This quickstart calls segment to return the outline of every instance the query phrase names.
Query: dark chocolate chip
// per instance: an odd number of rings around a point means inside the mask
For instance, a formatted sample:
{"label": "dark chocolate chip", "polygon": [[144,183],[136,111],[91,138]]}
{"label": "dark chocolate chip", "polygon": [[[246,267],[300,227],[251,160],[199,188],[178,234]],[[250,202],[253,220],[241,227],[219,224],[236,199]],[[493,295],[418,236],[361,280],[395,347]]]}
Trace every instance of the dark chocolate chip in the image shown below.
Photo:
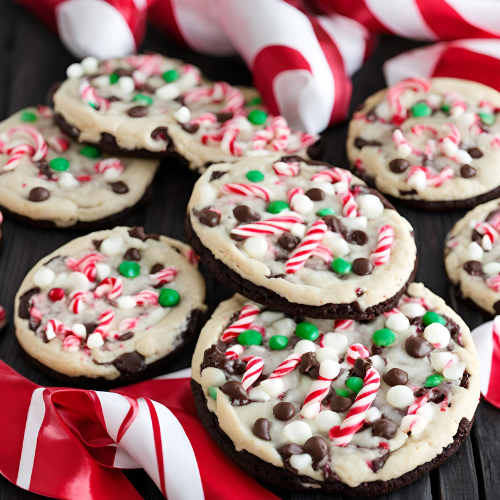
{"label": "dark chocolate chip", "polygon": [[38,187],[31,190],[28,197],[29,201],[36,202],[42,202],[50,198],[50,193],[47,189],[40,187]]}
{"label": "dark chocolate chip", "polygon": [[221,391],[233,399],[240,400],[245,400],[249,398],[245,390],[242,386],[241,383],[235,380],[232,380],[227,382],[221,387]]}
{"label": "dark chocolate chip", "polygon": [[271,423],[267,418],[260,418],[255,421],[252,430],[253,434],[258,437],[264,440],[268,441],[272,440],[269,431],[270,431]]}
{"label": "dark chocolate chip", "polygon": [[221,171],[213,171],[210,178],[210,182],[214,181],[215,180],[220,178],[226,174],[227,174],[227,172]]}
{"label": "dark chocolate chip", "polygon": [[473,276],[478,276],[482,275],[482,263],[478,261],[467,261],[463,266],[463,267],[467,273]]}
{"label": "dark chocolate chip", "polygon": [[290,458],[293,455],[299,454],[303,454],[304,450],[302,446],[297,444],[298,443],[288,443],[282,447],[281,452],[282,457],[286,460]]}
{"label": "dark chocolate chip", "polygon": [[235,217],[239,222],[248,223],[258,221],[260,220],[260,217],[253,209],[246,205],[238,205],[233,209],[233,213]]}
{"label": "dark chocolate chip", "polygon": [[328,452],[329,448],[327,443],[322,437],[318,436],[313,436],[307,440],[304,444],[304,452],[310,455],[313,459],[316,464],[321,463],[324,458],[328,456]]}
{"label": "dark chocolate chip", "polygon": [[330,406],[331,410],[340,413],[347,411],[352,405],[353,401],[349,398],[337,395],[332,398],[330,402]]}
{"label": "dark chocolate chip", "polygon": [[398,368],[393,368],[383,375],[383,379],[385,383],[392,387],[394,386],[407,384],[409,378],[407,372]]}
{"label": "dark chocolate chip", "polygon": [[139,117],[143,117],[147,115],[148,113],[149,108],[146,106],[137,106],[130,108],[128,111],[128,115],[135,118]]}
{"label": "dark chocolate chip", "polygon": [[181,124],[181,128],[186,132],[190,134],[193,134],[197,132],[200,127],[200,125],[198,124],[192,124],[188,122],[187,123],[183,123]]}
{"label": "dark chocolate chip", "polygon": [[148,239],[153,239],[158,241],[159,239],[159,235],[155,233],[150,233],[146,234],[144,229],[145,228],[140,226],[136,226],[130,230],[129,233],[130,237],[139,239],[143,241],[145,241]]}
{"label": "dark chocolate chip", "polygon": [[240,242],[246,239],[242,236],[234,234],[231,233],[230,236],[234,241]]}
{"label": "dark chocolate chip", "polygon": [[94,244],[95,249],[99,251],[102,243],[103,241],[104,240],[99,240],[95,239],[97,240],[92,240],[93,246]]}
{"label": "dark chocolate chip", "polygon": [[109,183],[110,186],[113,192],[117,194],[125,194],[129,192],[129,188],[128,187],[125,183],[121,181],[118,181],[113,183]]}
{"label": "dark chocolate chip", "polygon": [[371,140],[367,140],[360,137],[357,137],[354,142],[354,144],[357,149],[361,149],[364,147],[377,147],[382,145],[379,141]]}
{"label": "dark chocolate chip", "polygon": [[397,173],[401,173],[408,169],[410,165],[410,164],[407,160],[401,159],[394,159],[389,163],[389,167],[392,172]]}
{"label": "dark chocolate chip", "polygon": [[92,322],[90,323],[88,323],[84,324],[86,331],[87,335],[89,335],[94,332],[99,325],[97,324],[99,323]]}
{"label": "dark chocolate chip", "polygon": [[161,126],[162,127],[158,127],[152,131],[151,136],[152,139],[156,140],[160,139],[165,141],[170,139],[169,135],[168,134],[167,127]]}
{"label": "dark chocolate chip", "polygon": [[346,237],[346,241],[349,243],[359,245],[361,246],[366,244],[368,240],[368,236],[367,235],[364,231],[359,230],[355,230],[345,235],[347,236]]}
{"label": "dark chocolate chip", "polygon": [[289,251],[293,249],[299,244],[300,240],[296,237],[290,234],[285,232],[278,240],[278,244],[284,249]]}
{"label": "dark chocolate chip", "polygon": [[220,221],[220,215],[216,212],[208,210],[208,211],[203,212],[199,215],[199,219],[201,223],[209,227],[214,227],[218,225]]}
{"label": "dark chocolate chip", "polygon": [[325,192],[322,190],[318,188],[311,188],[304,194],[307,196],[313,201],[320,201],[324,199],[325,197]]}
{"label": "dark chocolate chip", "polygon": [[50,169],[49,165],[45,159],[41,160],[33,163],[37,166],[40,172],[39,176],[46,179],[52,179],[54,176],[54,171]]}
{"label": "dark chocolate chip", "polygon": [[316,358],[315,352],[306,352],[301,356],[301,360],[299,366],[299,372],[302,374],[309,374],[312,368],[316,366],[319,370],[319,363]]}
{"label": "dark chocolate chip", "polygon": [[388,451],[378,458],[372,461],[371,463],[371,467],[373,471],[375,473],[379,471],[385,464],[390,455],[390,452]]}
{"label": "dark chocolate chip", "polygon": [[222,123],[231,119],[234,115],[234,113],[230,111],[226,112],[224,112],[216,113],[216,117],[218,122]]}
{"label": "dark chocolate chip", "polygon": [[125,253],[122,258],[127,261],[138,261],[141,259],[141,255],[140,251],[136,248],[129,248]]}
{"label": "dark chocolate chip", "polygon": [[150,273],[151,274],[155,274],[163,270],[164,269],[164,265],[157,263],[151,268]]}
{"label": "dark chocolate chip", "polygon": [[118,77],[127,76],[132,76],[134,70],[122,68],[117,68],[115,71],[115,72]]}
{"label": "dark chocolate chip", "polygon": [[364,378],[368,369],[372,364],[370,360],[369,359],[357,358],[355,361],[353,368],[353,376],[365,379]]}
{"label": "dark chocolate chip", "polygon": [[352,266],[352,270],[356,275],[363,276],[371,274],[373,272],[374,266],[368,259],[364,258],[358,258],[353,261]]}
{"label": "dark chocolate chip", "polygon": [[279,420],[283,421],[287,421],[291,419],[295,414],[295,408],[293,404],[289,402],[281,402],[276,404],[273,408],[273,415]]}
{"label": "dark chocolate chip", "polygon": [[373,423],[372,431],[373,435],[387,439],[394,437],[397,431],[397,425],[393,422],[386,419],[382,418]]}
{"label": "dark chocolate chip", "polygon": [[133,332],[127,332],[125,333],[124,333],[117,338],[118,341],[125,341],[130,339],[133,338],[134,334]]}
{"label": "dark chocolate chip", "polygon": [[464,164],[460,169],[460,173],[463,178],[471,178],[475,176],[476,174],[476,170],[471,166],[467,164]]}
{"label": "dark chocolate chip", "polygon": [[475,147],[471,147],[473,148],[469,148],[467,151],[471,157],[475,159],[480,158],[484,155],[483,154],[482,152],[479,148]]}
{"label": "dark chocolate chip", "polygon": [[140,372],[146,369],[147,365],[144,357],[136,351],[132,352],[123,354],[114,360],[113,364],[118,371],[123,374],[135,374]]}
{"label": "dark chocolate chip", "polygon": [[433,349],[433,347],[426,339],[422,337],[417,336],[408,339],[405,344],[405,348],[407,353],[411,356],[415,358],[419,358],[424,357],[430,353]]}
{"label": "dark chocolate chip", "polygon": [[464,371],[463,375],[461,380],[460,387],[467,389],[468,388],[469,378],[470,376],[468,372],[466,371]]}

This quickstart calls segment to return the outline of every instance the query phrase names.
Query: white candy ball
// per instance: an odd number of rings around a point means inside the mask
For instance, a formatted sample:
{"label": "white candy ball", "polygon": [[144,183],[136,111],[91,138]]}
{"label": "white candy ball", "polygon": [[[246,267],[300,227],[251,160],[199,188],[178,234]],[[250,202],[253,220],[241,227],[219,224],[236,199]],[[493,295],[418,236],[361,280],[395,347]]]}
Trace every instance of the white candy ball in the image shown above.
{"label": "white candy ball", "polygon": [[316,187],[320,189],[327,195],[334,195],[335,193],[335,189],[331,183],[330,182],[320,181],[315,180],[314,182]]}
{"label": "white candy ball", "polygon": [[370,407],[366,412],[364,417],[365,421],[372,423],[382,418],[382,414],[380,410],[378,408],[374,407]]}
{"label": "white candy ball", "polygon": [[111,269],[109,265],[104,263],[95,263],[95,266],[98,280],[101,281],[110,276],[111,272]]}
{"label": "white candy ball", "polygon": [[314,211],[315,206],[314,203],[307,195],[298,194],[293,197],[292,202],[292,210],[299,213],[304,214],[308,214]]}
{"label": "white candy ball", "polygon": [[412,152],[412,148],[407,144],[403,143],[397,147],[397,154],[400,158],[404,159],[410,156]]}
{"label": "white candy ball", "polygon": [[491,251],[493,247],[491,239],[486,235],[484,235],[481,241],[481,244],[484,251]]}
{"label": "white candy ball", "polygon": [[189,109],[185,106],[183,106],[177,110],[173,115],[176,120],[180,123],[184,123],[188,122],[191,118],[191,113]]}
{"label": "white candy ball", "polygon": [[53,283],[53,287],[58,288],[64,288],[64,290],[67,286],[67,284],[70,273],[66,272],[62,272],[62,273],[57,274]]}
{"label": "white candy ball", "polygon": [[90,349],[94,349],[102,347],[104,345],[104,341],[100,333],[96,332],[98,333],[93,333],[88,336],[87,341],[87,347]]}
{"label": "white candy ball", "polygon": [[412,436],[416,436],[421,434],[425,430],[427,423],[423,417],[419,415],[408,415],[402,418],[400,429],[404,432],[407,433],[411,431]]}
{"label": "white candy ball", "polygon": [[346,336],[340,333],[326,333],[323,338],[323,342],[326,347],[330,347],[338,353],[342,355],[346,353],[349,345],[348,340]]}
{"label": "white candy ball", "polygon": [[44,266],[38,270],[33,277],[33,281],[36,287],[43,289],[47,288],[54,282],[55,276],[55,272],[51,269],[45,266]]}
{"label": "white candy ball", "polygon": [[103,175],[104,175],[105,180],[112,182],[117,180],[121,177],[122,171],[121,173],[118,169],[112,168],[105,170]]}
{"label": "white candy ball", "polygon": [[412,319],[413,318],[422,316],[427,312],[425,308],[421,305],[416,303],[406,303],[398,307],[401,312],[406,316]]}
{"label": "white candy ball", "polygon": [[72,327],[72,331],[74,335],[80,338],[86,338],[87,335],[86,328],[83,324],[74,324]]}
{"label": "white candy ball", "polygon": [[69,292],[77,290],[90,290],[90,282],[86,276],[82,273],[78,272],[74,272],[69,275],[67,282],[67,288]]}
{"label": "white candy ball", "polygon": [[282,394],[284,390],[282,378],[275,378],[263,380],[260,384],[260,386],[264,392],[266,392],[270,397],[277,398],[281,394]]}
{"label": "white candy ball", "polygon": [[95,57],[89,56],[83,59],[80,63],[86,74],[93,74],[97,72],[99,64],[98,60]]}
{"label": "white candy ball", "polygon": [[321,363],[326,360],[332,360],[336,362],[338,362],[339,357],[337,353],[333,348],[329,347],[325,347],[318,349],[316,352],[316,358],[319,363]]}
{"label": "white candy ball", "polygon": [[71,79],[76,79],[82,77],[85,73],[84,69],[80,63],[74,63],[67,67],[66,73],[67,77]]}
{"label": "white candy ball", "polygon": [[372,364],[372,365],[379,373],[384,371],[386,366],[386,362],[382,357],[378,355],[374,355],[369,358],[371,360]]}
{"label": "white candy ball", "polygon": [[407,181],[407,183],[409,187],[415,189],[416,191],[420,191],[426,188],[427,182],[426,174],[422,171],[416,171]]}
{"label": "white candy ball", "polygon": [[446,137],[441,140],[441,147],[444,155],[448,157],[453,157],[457,154],[458,150],[458,147],[450,138]]}
{"label": "white candy ball", "polygon": [[316,352],[318,346],[311,341],[309,340],[300,340],[295,346],[293,352],[299,354],[304,354],[308,352]]}
{"label": "white candy ball", "polygon": [[414,402],[414,398],[412,390],[408,386],[399,385],[390,388],[386,395],[387,401],[390,405],[396,408],[405,408],[409,406]]}
{"label": "white candy ball", "polygon": [[296,323],[290,318],[283,318],[271,324],[267,332],[271,335],[281,335],[289,337],[295,332],[296,327]]}
{"label": "white candy ball", "polygon": [[490,275],[496,275],[500,273],[500,263],[498,262],[491,262],[482,266],[482,269],[485,274]]}
{"label": "white candy ball", "polygon": [[280,320],[285,317],[284,313],[277,311],[264,311],[258,317],[258,323],[267,326]]}
{"label": "white candy ball", "polygon": [[416,411],[416,414],[422,417],[428,422],[432,422],[434,419],[437,406],[435,403],[430,402],[425,404]]}
{"label": "white candy ball", "polygon": [[48,341],[49,341],[56,337],[55,332],[52,330],[47,330],[46,333],[46,337]]}
{"label": "white candy ball", "polygon": [[332,380],[337,377],[340,371],[340,364],[336,361],[331,360],[333,359],[326,359],[320,363],[319,372],[320,376]]}
{"label": "white candy ball", "polygon": [[268,242],[265,236],[253,236],[246,239],[243,244],[244,249],[251,258],[258,259],[262,259],[267,253],[269,247]]}
{"label": "white candy ball", "polygon": [[260,402],[267,402],[270,398],[270,396],[259,386],[256,387],[250,390],[249,395],[249,399],[253,401]]}
{"label": "white candy ball", "polygon": [[302,446],[312,435],[312,431],[309,425],[302,421],[294,421],[284,427],[282,432],[284,439],[288,442],[292,443],[296,443]]}
{"label": "white candy ball", "polygon": [[449,380],[455,380],[461,378],[467,365],[465,363],[458,361],[453,361],[450,365],[445,368],[442,373],[445,378]]}
{"label": "white candy ball", "polygon": [[298,223],[294,223],[296,224],[293,224],[290,230],[290,234],[300,239],[301,240],[304,238],[306,230],[306,226],[304,224]]}
{"label": "white candy ball", "polygon": [[121,90],[124,94],[128,94],[132,93],[135,89],[135,83],[133,78],[129,76],[123,76],[118,79],[118,84]]}
{"label": "white candy ball", "polygon": [[382,203],[378,197],[374,195],[370,194],[365,194],[367,195],[358,196],[356,200],[358,204],[358,206],[368,218],[372,219],[377,217],[381,215],[384,211],[384,207]]}
{"label": "white candy ball", "polygon": [[446,351],[444,352],[435,352],[431,354],[431,364],[434,370],[439,373],[442,373],[444,369],[454,361],[455,357],[451,352]]}
{"label": "white candy ball", "polygon": [[393,114],[391,109],[387,100],[383,100],[381,103],[376,106],[376,115],[381,118],[385,120],[388,120],[392,118]]}
{"label": "white candy ball", "polygon": [[332,427],[337,426],[341,424],[341,418],[337,413],[330,410],[324,410],[317,415],[315,419],[315,423],[318,430],[323,433],[328,433]]}
{"label": "white candy ball", "polygon": [[303,453],[305,454],[295,454],[290,457],[289,461],[291,466],[299,471],[299,472],[312,465],[313,460],[312,459],[311,455],[307,454]]}
{"label": "white candy ball", "polygon": [[410,327],[410,323],[407,317],[403,314],[391,314],[387,319],[385,323],[386,327],[398,333],[402,333],[407,331]]}
{"label": "white candy ball", "polygon": [[334,183],[333,186],[335,190],[336,193],[339,194],[344,193],[348,191],[348,186],[347,182],[341,181],[340,182]]}
{"label": "white candy ball", "polygon": [[119,308],[123,310],[132,309],[136,307],[137,303],[135,299],[131,296],[121,296],[116,299],[116,302]]}
{"label": "white candy ball", "polygon": [[59,178],[57,182],[60,187],[67,188],[71,188],[79,186],[79,181],[69,172],[61,172]]}
{"label": "white candy ball", "polygon": [[102,241],[100,248],[100,252],[108,256],[115,256],[123,254],[124,245],[124,241],[122,237],[118,236],[112,236]]}
{"label": "white candy ball", "polygon": [[155,90],[155,94],[158,98],[163,100],[168,101],[175,99],[180,96],[180,92],[178,86],[174,83],[168,83],[160,87]]}
{"label": "white candy ball", "polygon": [[451,339],[451,336],[448,329],[443,325],[437,322],[429,325],[425,328],[423,334],[424,338],[436,348],[438,349],[442,349],[447,347]]}
{"label": "white candy ball", "polygon": [[349,246],[345,239],[342,238],[339,234],[328,231],[323,240],[323,244],[331,250],[334,257],[342,257],[348,255],[350,252]]}
{"label": "white candy ball", "polygon": [[312,419],[316,417],[319,413],[321,408],[320,409],[320,404],[317,402],[311,402],[304,406],[303,407],[300,412],[300,415],[304,418]]}
{"label": "white candy ball", "polygon": [[484,252],[481,246],[476,242],[471,242],[467,249],[467,253],[470,261],[471,260],[478,261],[482,261],[483,256]]}
{"label": "white candy ball", "polygon": [[212,386],[213,387],[220,387],[226,383],[226,377],[222,370],[214,367],[206,367],[201,373],[201,380],[204,387]]}

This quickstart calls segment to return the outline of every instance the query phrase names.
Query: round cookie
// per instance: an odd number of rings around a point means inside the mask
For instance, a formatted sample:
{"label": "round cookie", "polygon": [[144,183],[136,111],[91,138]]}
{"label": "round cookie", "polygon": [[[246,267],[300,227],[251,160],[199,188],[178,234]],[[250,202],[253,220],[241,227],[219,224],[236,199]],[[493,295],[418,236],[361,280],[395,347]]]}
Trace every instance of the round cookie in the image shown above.
{"label": "round cookie", "polygon": [[16,335],[24,351],[37,368],[58,380],[73,385],[108,388],[148,378],[165,370],[176,354],[199,329],[205,310],[205,284],[197,268],[197,257],[190,247],[178,241],[155,234],[145,234],[143,227],[117,227],[111,230],[96,232],[74,240],[60,248],[39,262],[26,276],[16,296],[15,315]]}
{"label": "round cookie", "polygon": [[240,294],[221,304],[201,332],[192,363],[192,387],[199,415],[215,441],[230,458],[258,479],[292,490],[315,488],[331,493],[374,497],[407,485],[451,456],[469,432],[479,399],[479,369],[475,350],[468,327],[444,302],[420,284],[411,283],[395,309],[368,322],[317,320],[283,314],[248,302]]}
{"label": "round cookie", "polygon": [[435,78],[430,80],[416,79],[405,80],[368,98],[354,115],[349,127],[347,146],[348,157],[355,173],[385,194],[398,198],[405,204],[416,208],[430,210],[444,210],[474,207],[500,195],[500,184],[498,170],[500,151],[497,144],[500,125],[498,114],[500,107],[500,95],[496,90],[475,82],[449,78]]}
{"label": "round cookie", "polygon": [[500,314],[500,233],[500,200],[496,199],[478,206],[457,222],[448,235],[445,248],[445,266],[449,278],[454,285],[459,296],[472,302],[490,314]]}
{"label": "round cookie", "polygon": [[86,229],[105,227],[111,225],[150,198],[152,191],[151,184],[159,165],[158,161],[141,159],[119,158],[101,155],[96,148],[79,144],[61,131],[54,121],[52,109],[43,106],[37,108],[26,108],[0,123],[0,205],[6,214],[34,225],[60,228],[75,227]]}
{"label": "round cookie", "polygon": [[310,317],[367,319],[392,308],[414,274],[416,261],[416,248],[410,224],[394,210],[384,197],[345,170],[291,156],[275,158],[244,159],[232,165],[222,164],[211,166],[195,185],[188,207],[187,238],[204,263],[220,281],[252,300],[290,314],[302,314]]}
{"label": "round cookie", "polygon": [[291,130],[283,117],[271,115],[254,89],[230,86],[227,82],[211,82],[203,77],[198,68],[179,60],[167,58],[156,53],[108,60],[99,63],[92,57],[68,67],[68,78],[55,93],[53,97],[58,122],[62,129],[80,142],[90,143],[111,154],[151,157],[174,157],[202,172],[208,164],[226,161],[231,162],[242,156],[263,156],[279,150],[287,154],[299,152],[319,156],[318,136]]}

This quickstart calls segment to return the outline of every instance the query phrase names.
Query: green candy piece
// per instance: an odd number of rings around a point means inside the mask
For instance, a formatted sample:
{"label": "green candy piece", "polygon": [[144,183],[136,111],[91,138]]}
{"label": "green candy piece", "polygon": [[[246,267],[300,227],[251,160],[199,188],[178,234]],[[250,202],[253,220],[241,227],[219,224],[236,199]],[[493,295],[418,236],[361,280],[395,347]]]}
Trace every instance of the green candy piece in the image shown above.
{"label": "green candy piece", "polygon": [[446,113],[449,113],[450,109],[450,106],[445,104],[441,106],[441,110]]}
{"label": "green candy piece", "polygon": [[335,210],[332,208],[327,207],[318,211],[317,214],[318,216],[323,217],[329,215],[333,215],[335,214]]}
{"label": "green candy piece", "polygon": [[295,332],[296,335],[303,339],[312,341],[316,340],[319,336],[319,332],[318,328],[314,325],[308,322],[302,322],[297,325]]}
{"label": "green candy piece", "polygon": [[129,261],[124,261],[120,264],[119,268],[119,272],[125,277],[130,278],[134,278],[140,275],[140,266],[137,262]]}
{"label": "green candy piece", "polygon": [[250,330],[246,330],[239,334],[238,338],[238,342],[242,345],[262,345],[262,334],[257,331],[248,329]]}
{"label": "green candy piece", "polygon": [[396,338],[396,334],[391,330],[387,328],[383,328],[374,332],[373,337],[373,342],[377,345],[383,347],[390,346],[395,342]]}
{"label": "green candy piece", "polygon": [[341,258],[336,258],[332,263],[332,269],[335,273],[343,275],[346,275],[350,273],[352,269],[352,264],[348,262]]}
{"label": "green candy piece", "polygon": [[115,84],[117,83],[119,79],[119,75],[116,73],[111,73],[109,79],[110,77],[110,84]]}
{"label": "green candy piece", "polygon": [[483,112],[478,112],[479,117],[480,117],[482,122],[487,125],[491,125],[494,124],[495,120],[495,116],[489,113]]}
{"label": "green candy piece", "polygon": [[422,318],[423,323],[427,326],[433,323],[440,323],[440,324],[445,326],[446,322],[445,318],[437,313],[432,311],[427,311]]}
{"label": "green candy piece", "polygon": [[432,113],[432,109],[426,103],[422,102],[418,102],[411,107],[411,109],[413,116],[418,117],[423,117],[430,116]]}
{"label": "green candy piece", "polygon": [[70,165],[69,161],[67,159],[59,157],[60,158],[55,158],[50,161],[49,164],[51,169],[58,171],[65,171],[69,169]]}
{"label": "green candy piece", "polygon": [[363,379],[359,377],[349,377],[346,381],[345,383],[347,387],[357,394],[361,389],[363,386]]}
{"label": "green candy piece", "polygon": [[259,125],[263,124],[266,120],[268,116],[269,115],[265,112],[261,110],[256,109],[251,111],[250,111],[247,117],[250,122],[255,125]]}
{"label": "green candy piece", "polygon": [[218,399],[217,398],[217,388],[212,386],[209,386],[208,389],[208,393],[210,397],[214,400]]}
{"label": "green candy piece", "polygon": [[281,212],[290,208],[287,202],[278,200],[270,203],[267,208],[267,212],[274,214],[277,214]]}
{"label": "green candy piece", "polygon": [[351,394],[349,390],[341,388],[335,388],[335,391],[338,396],[347,397]]}
{"label": "green candy piece", "polygon": [[79,154],[86,156],[90,158],[97,158],[101,155],[98,149],[94,147],[90,146],[84,146],[79,150]]}
{"label": "green candy piece", "polygon": [[171,69],[163,73],[163,79],[168,83],[174,82],[175,81],[179,79],[180,75],[179,71],[176,69]]}
{"label": "green candy piece", "polygon": [[154,100],[150,97],[143,94],[138,94],[134,97],[133,101],[140,101],[144,103],[144,104],[148,106],[152,105],[153,101]]}
{"label": "green candy piece", "polygon": [[180,302],[180,297],[179,293],[175,290],[168,288],[163,288],[160,293],[159,300],[159,304],[163,307],[172,307],[176,305]]}
{"label": "green candy piece", "polygon": [[252,99],[246,104],[248,107],[257,106],[261,104],[262,104],[263,101],[261,97],[256,97]]}
{"label": "green candy piece", "polygon": [[270,338],[269,343],[269,347],[273,350],[281,350],[285,348],[288,344],[289,339],[285,336],[281,335],[274,335]]}
{"label": "green candy piece", "polygon": [[435,375],[430,375],[427,379],[424,385],[424,387],[429,388],[435,387],[441,384],[445,378],[444,376],[437,374],[433,374]]}
{"label": "green candy piece", "polygon": [[88,104],[94,109],[98,110],[99,108],[97,104],[95,103],[89,102]]}
{"label": "green candy piece", "polygon": [[264,179],[264,175],[261,171],[257,170],[251,170],[253,171],[249,171],[246,175],[247,179],[252,182],[259,182],[263,180]]}
{"label": "green candy piece", "polygon": [[37,116],[33,113],[28,111],[26,111],[21,114],[21,121],[24,122],[33,122],[37,120]]}

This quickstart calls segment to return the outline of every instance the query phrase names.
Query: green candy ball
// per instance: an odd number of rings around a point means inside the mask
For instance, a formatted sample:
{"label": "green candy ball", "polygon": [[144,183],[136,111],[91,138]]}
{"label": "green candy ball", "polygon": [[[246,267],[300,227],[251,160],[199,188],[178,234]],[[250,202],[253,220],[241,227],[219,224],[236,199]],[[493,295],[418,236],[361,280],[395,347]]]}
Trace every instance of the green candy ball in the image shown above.
{"label": "green candy ball", "polygon": [[119,76],[117,73],[112,73],[109,78],[110,80],[110,84],[116,84],[118,81],[120,77]]}
{"label": "green candy ball", "polygon": [[430,375],[427,379],[424,385],[424,387],[429,388],[435,387],[439,385],[445,380],[444,376],[437,374],[433,374],[435,375]]}
{"label": "green candy ball", "polygon": [[124,261],[120,264],[119,268],[119,272],[125,277],[130,278],[134,278],[140,275],[140,266],[137,262],[129,261]]}
{"label": "green candy ball", "polygon": [[480,117],[482,122],[487,125],[491,125],[494,124],[495,120],[495,116],[489,113],[482,112],[478,112],[479,117]]}
{"label": "green candy ball", "polygon": [[159,304],[163,307],[172,307],[176,305],[180,302],[180,297],[179,293],[175,290],[167,288],[163,288],[160,293],[159,300]]}
{"label": "green candy ball", "polygon": [[427,104],[423,102],[421,102],[414,104],[411,108],[411,109],[413,116],[418,117],[423,117],[430,116],[432,113],[432,109]]}
{"label": "green candy ball", "polygon": [[422,318],[423,323],[427,326],[433,323],[440,323],[440,324],[445,326],[446,322],[445,318],[437,313],[432,311],[427,311]]}
{"label": "green candy ball", "polygon": [[255,97],[245,104],[249,107],[257,106],[261,104],[263,102],[261,97]]}
{"label": "green candy ball", "polygon": [[363,386],[363,379],[359,377],[349,377],[346,381],[345,383],[347,387],[357,394],[361,389]]}
{"label": "green candy ball", "polygon": [[326,208],[325,208],[318,211],[317,214],[318,216],[323,217],[329,215],[335,215],[335,210],[332,208],[328,208],[330,207]]}
{"label": "green candy ball", "polygon": [[274,335],[270,338],[269,343],[269,347],[273,350],[281,350],[285,348],[288,344],[289,339],[285,336],[281,335]]}
{"label": "green candy ball", "polygon": [[101,155],[98,149],[94,147],[90,146],[84,146],[79,150],[79,154],[91,158],[97,158]]}
{"label": "green candy ball", "polygon": [[341,275],[346,275],[350,273],[352,269],[352,264],[348,262],[341,258],[337,258],[335,259],[334,259],[331,265],[334,272]]}
{"label": "green candy ball", "polygon": [[269,204],[267,208],[267,212],[274,214],[277,214],[285,210],[289,209],[289,206],[287,202],[283,201],[274,201]]}
{"label": "green candy ball", "polygon": [[212,386],[209,386],[208,389],[208,393],[210,397],[214,400],[218,399],[217,398],[217,388]]}
{"label": "green candy ball", "polygon": [[352,393],[349,390],[341,388],[335,388],[335,391],[338,396],[346,397],[350,397],[348,396]]}
{"label": "green candy ball", "polygon": [[296,335],[305,340],[313,341],[317,339],[319,335],[319,331],[316,326],[308,322],[302,322],[297,325],[295,332]]}
{"label": "green candy ball", "polygon": [[163,73],[163,79],[168,83],[174,82],[175,81],[179,79],[180,75],[178,70],[176,69],[171,69]]}
{"label": "green candy ball", "polygon": [[255,125],[259,125],[263,124],[266,120],[268,115],[267,113],[261,110],[256,109],[251,111],[250,112],[247,117],[250,122]]}
{"label": "green candy ball", "polygon": [[146,105],[149,106],[153,104],[153,99],[150,97],[143,94],[138,94],[134,97],[133,101],[140,101]]}
{"label": "green candy ball", "polygon": [[37,116],[33,113],[28,111],[26,111],[21,114],[21,121],[24,122],[33,122],[37,120]]}
{"label": "green candy ball", "polygon": [[69,169],[70,165],[69,161],[67,159],[63,158],[53,158],[49,163],[51,169],[58,171],[65,171]]}
{"label": "green candy ball", "polygon": [[396,338],[396,334],[391,330],[387,328],[383,328],[374,332],[373,337],[373,342],[377,345],[383,347],[390,346],[395,342]]}
{"label": "green candy ball", "polygon": [[253,330],[246,330],[239,334],[238,338],[238,342],[242,345],[262,345],[262,335],[260,332]]}
{"label": "green candy ball", "polygon": [[264,175],[261,171],[257,170],[251,170],[253,171],[249,171],[246,175],[247,179],[252,182],[259,182],[263,180],[264,179]]}

